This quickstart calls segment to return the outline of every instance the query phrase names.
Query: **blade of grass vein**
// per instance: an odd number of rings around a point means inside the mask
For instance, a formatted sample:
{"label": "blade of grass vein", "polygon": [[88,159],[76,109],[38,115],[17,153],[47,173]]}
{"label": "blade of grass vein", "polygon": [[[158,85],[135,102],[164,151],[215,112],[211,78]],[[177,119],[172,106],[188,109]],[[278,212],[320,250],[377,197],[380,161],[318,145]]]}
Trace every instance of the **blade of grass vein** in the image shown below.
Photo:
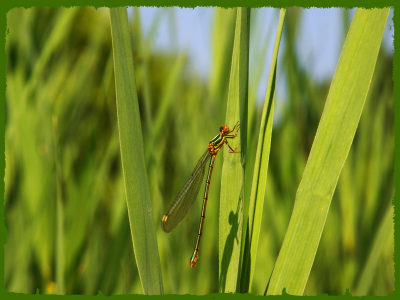
{"label": "blade of grass vein", "polygon": [[245,241],[245,245],[243,257],[243,263],[241,283],[241,293],[249,292],[251,285],[254,272],[259,237],[264,203],[267,174],[271,143],[274,105],[276,72],[276,67],[280,43],[283,27],[285,17],[286,9],[281,9],[273,53],[264,106],[261,120],[256,157],[249,208],[249,216],[247,224],[247,235]]}
{"label": "blade of grass vein", "polygon": [[163,289],[160,263],[154,223],[151,213],[152,209],[145,162],[142,134],[135,81],[131,42],[129,32],[126,7],[110,9],[115,71],[115,82],[117,99],[117,111],[119,131],[121,156],[124,178],[129,220],[136,261],[144,294],[163,294]]}
{"label": "blade of grass vein", "polygon": [[220,216],[219,249],[220,270],[219,275],[219,290],[222,292],[236,292],[239,277],[241,249],[242,231],[244,187],[244,173],[246,152],[247,134],[247,109],[248,75],[249,51],[249,34],[250,8],[239,8],[237,11],[234,46],[233,52],[229,86],[226,120],[226,124],[232,127],[239,118],[240,122],[240,135],[241,155],[228,155],[224,154],[224,161],[221,178]]}
{"label": "blade of grass vein", "polygon": [[305,170],[297,192],[295,205],[286,235],[275,266],[267,294],[280,294],[285,287],[288,294],[302,295],[312,266],[326,218],[339,175],[348,153],[357,127],[371,80],[389,9],[375,9],[371,10],[357,9],[345,43],[326,103]]}

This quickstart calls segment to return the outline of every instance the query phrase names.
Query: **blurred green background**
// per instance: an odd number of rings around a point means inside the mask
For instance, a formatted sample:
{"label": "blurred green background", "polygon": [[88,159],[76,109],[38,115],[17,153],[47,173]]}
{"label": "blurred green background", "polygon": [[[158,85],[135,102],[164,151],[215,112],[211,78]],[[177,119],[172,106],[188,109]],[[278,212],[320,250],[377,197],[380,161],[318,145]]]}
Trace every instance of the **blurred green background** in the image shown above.
{"label": "blurred green background", "polygon": [[[21,8],[8,11],[6,44],[7,62],[6,120],[5,216],[7,235],[5,251],[5,288],[9,292],[34,293],[38,287],[40,293],[95,294],[100,290],[106,295],[142,292],[134,257],[127,213],[119,148],[109,13],[108,9],[79,8]],[[161,218],[189,175],[208,143],[224,122],[235,20],[235,9],[212,8],[211,65],[209,78],[205,79],[191,67],[193,62],[185,51],[158,49],[154,47],[160,16],[166,15],[171,37],[176,31],[175,15],[167,8],[159,8],[148,33],[144,34],[140,10],[134,8],[130,15],[135,68],[149,182],[161,261],[165,293],[209,294],[218,291],[218,218],[221,164],[217,158],[210,190],[201,256],[197,268],[189,269],[188,264],[195,242],[201,207],[201,198],[174,232],[166,235],[161,229]],[[392,197],[394,193],[393,171],[394,161],[394,99],[392,75],[393,54],[382,44],[370,90],[353,144],[341,174],[307,286],[305,295],[327,294],[342,295],[348,288],[351,294],[386,295],[394,290]],[[315,80],[299,58],[294,42],[300,37],[299,24],[304,15],[301,8],[288,9],[276,79],[285,82],[286,100],[277,91],[276,106],[264,211],[252,291],[256,296],[263,293],[279,252],[291,214],[297,188],[301,178],[330,86],[330,80]],[[275,31],[272,21],[267,29],[257,27],[258,21],[266,16],[252,9],[249,98],[248,151],[246,169],[246,200],[250,194],[251,181],[262,103],[257,95],[260,88],[265,90],[266,82],[261,80],[267,55],[267,44],[273,42]],[[351,20],[348,13],[344,9],[341,26],[346,33]]]}

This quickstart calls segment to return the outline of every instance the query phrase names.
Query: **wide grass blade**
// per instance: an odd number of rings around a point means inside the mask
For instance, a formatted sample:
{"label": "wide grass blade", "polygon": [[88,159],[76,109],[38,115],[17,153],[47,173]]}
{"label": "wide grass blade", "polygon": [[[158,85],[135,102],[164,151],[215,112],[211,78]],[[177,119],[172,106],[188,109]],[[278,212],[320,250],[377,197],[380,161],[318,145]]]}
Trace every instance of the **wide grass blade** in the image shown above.
{"label": "wide grass blade", "polygon": [[265,194],[268,165],[270,153],[272,131],[275,93],[276,67],[280,43],[283,27],[285,17],[286,9],[281,9],[271,64],[264,106],[262,114],[258,142],[254,171],[252,184],[252,188],[249,207],[249,213],[243,259],[243,263],[241,283],[241,292],[249,292],[251,285],[254,272],[257,251],[262,217]]}
{"label": "wide grass blade", "polygon": [[248,77],[249,55],[249,32],[250,8],[239,8],[237,12],[234,45],[230,77],[227,108],[226,119],[226,124],[232,128],[238,120],[240,123],[240,129],[238,137],[229,141],[234,149],[240,143],[240,148],[241,154],[234,154],[224,150],[224,161],[221,178],[220,214],[219,223],[219,253],[220,269],[219,288],[221,292],[236,292],[240,268],[239,263],[241,254],[241,250],[244,192],[244,176],[246,151],[247,131],[247,109]]}
{"label": "wide grass blade", "polygon": [[354,137],[369,88],[389,11],[389,8],[368,10],[362,9],[357,9],[343,48],[340,60],[328,94],[325,106],[315,138],[297,193],[294,207],[288,229],[273,272],[267,294],[281,294],[284,287],[288,294],[299,295],[303,294],[313,263],[332,198],[342,168],[347,156]]}
{"label": "wide grass blade", "polygon": [[130,39],[126,7],[110,9],[114,59],[114,63],[117,109],[121,155],[129,220],[135,256],[143,290],[145,294],[163,294],[163,289],[160,263],[151,203],[145,163],[143,140],[140,120],[133,61],[131,39]]}

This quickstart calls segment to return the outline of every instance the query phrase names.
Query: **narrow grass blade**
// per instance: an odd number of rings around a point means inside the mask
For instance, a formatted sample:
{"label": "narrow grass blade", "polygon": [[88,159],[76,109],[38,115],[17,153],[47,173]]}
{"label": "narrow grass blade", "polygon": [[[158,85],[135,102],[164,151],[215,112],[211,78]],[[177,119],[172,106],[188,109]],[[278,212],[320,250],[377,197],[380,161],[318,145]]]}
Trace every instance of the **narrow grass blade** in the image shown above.
{"label": "narrow grass blade", "polygon": [[217,7],[214,11],[215,18],[212,32],[213,48],[213,54],[211,67],[210,84],[210,96],[212,102],[217,102],[226,97],[228,89],[229,77],[229,72],[231,61],[234,37],[235,22],[237,13],[235,8],[226,9]]}
{"label": "narrow grass blade", "polygon": [[145,294],[162,294],[163,290],[160,261],[159,256],[154,223],[145,163],[143,140],[140,119],[135,80],[131,41],[129,31],[126,7],[110,9],[114,59],[114,63],[117,109],[121,155],[129,219],[135,256],[143,290]]}
{"label": "narrow grass blade", "polygon": [[62,196],[62,173],[59,148],[58,125],[58,120],[56,116],[53,116],[53,127],[55,163],[56,169],[56,174],[57,196],[56,203],[57,223],[56,252],[56,274],[57,290],[57,294],[61,295],[65,295],[65,276],[64,278],[65,270],[65,245],[64,212],[64,208]]}
{"label": "narrow grass blade", "polygon": [[392,244],[394,240],[394,235],[393,210],[393,206],[390,204],[386,211],[385,216],[382,220],[376,235],[368,257],[368,259],[364,269],[360,277],[356,288],[352,296],[363,296],[367,295],[370,291],[373,284],[373,280],[376,274],[377,269],[379,260],[381,256],[382,252],[386,247],[386,241],[390,239]]}
{"label": "narrow grass blade", "polygon": [[289,225],[271,279],[267,294],[281,294],[284,287],[288,294],[299,295],[303,294],[313,263],[332,198],[342,168],[347,156],[354,137],[369,88],[389,11],[389,8],[368,10],[364,9],[357,9],[344,45],[335,75],[333,79],[313,145],[297,192],[296,199]]}
{"label": "narrow grass blade", "polygon": [[233,127],[236,122],[240,120],[240,129],[238,137],[231,142],[234,149],[239,142],[241,154],[234,154],[224,150],[224,161],[221,178],[221,185],[219,231],[219,258],[220,262],[219,283],[219,288],[221,292],[236,292],[240,268],[239,263],[241,254],[241,250],[244,190],[244,176],[246,151],[247,131],[247,110],[248,76],[249,52],[249,32],[250,8],[238,8],[237,13],[234,45],[230,77],[226,119],[226,125]]}
{"label": "narrow grass blade", "polygon": [[[272,41],[272,36],[274,32],[273,28],[276,23],[278,15],[274,12],[268,21],[268,28],[257,28],[258,23],[265,17],[261,11],[253,8],[252,12],[251,27],[253,22],[255,23],[254,29],[252,33],[250,44],[254,43],[253,59],[250,59],[250,64],[249,69],[250,75],[249,79],[250,87],[249,86],[248,123],[249,143],[253,140],[252,135],[256,133],[255,127],[257,127],[256,120],[258,121],[257,117],[259,109],[257,103],[257,90],[260,85],[262,77],[268,57],[267,53],[270,48],[270,44]],[[263,36],[265,33],[265,38],[261,39],[260,36]],[[258,51],[257,48],[261,48]]]}
{"label": "narrow grass blade", "polygon": [[265,194],[268,165],[270,153],[274,106],[275,86],[276,72],[276,66],[286,9],[281,9],[273,53],[264,106],[262,114],[258,142],[253,178],[249,209],[249,213],[243,258],[243,264],[241,282],[241,293],[249,292],[251,285],[253,276],[258,245]]}

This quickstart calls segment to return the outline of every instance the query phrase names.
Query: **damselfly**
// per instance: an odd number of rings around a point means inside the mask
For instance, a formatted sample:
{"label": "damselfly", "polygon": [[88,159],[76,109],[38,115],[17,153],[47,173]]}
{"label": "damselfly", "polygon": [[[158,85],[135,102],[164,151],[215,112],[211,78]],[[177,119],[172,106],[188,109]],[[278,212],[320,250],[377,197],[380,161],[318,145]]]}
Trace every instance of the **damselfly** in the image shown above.
{"label": "damselfly", "polygon": [[198,259],[200,242],[202,234],[208,196],[210,182],[215,159],[217,154],[224,144],[226,144],[230,153],[240,153],[240,151],[236,151],[239,145],[233,150],[226,139],[232,139],[236,137],[240,127],[238,122],[231,131],[228,125],[221,126],[219,134],[210,141],[207,149],[204,154],[200,158],[191,175],[177,196],[172,203],[166,214],[162,217],[162,229],[166,232],[170,232],[177,227],[181,220],[185,217],[195,200],[200,188],[205,172],[205,164],[210,157],[209,168],[205,188],[198,235],[196,245],[190,261],[190,267],[194,267],[196,264]]}

